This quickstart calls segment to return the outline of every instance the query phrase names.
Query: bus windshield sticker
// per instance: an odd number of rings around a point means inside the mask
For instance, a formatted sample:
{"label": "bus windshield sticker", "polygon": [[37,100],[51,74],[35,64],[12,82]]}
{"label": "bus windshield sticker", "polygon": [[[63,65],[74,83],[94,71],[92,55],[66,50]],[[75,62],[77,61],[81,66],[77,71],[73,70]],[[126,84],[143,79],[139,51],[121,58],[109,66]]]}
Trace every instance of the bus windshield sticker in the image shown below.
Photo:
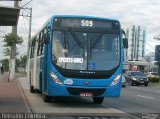
{"label": "bus windshield sticker", "polygon": [[90,69],[95,69],[96,68],[96,64],[94,62],[90,62]]}
{"label": "bus windshield sticker", "polygon": [[64,57],[59,57],[59,61],[58,59],[59,63],[83,63],[83,58],[78,58]]}

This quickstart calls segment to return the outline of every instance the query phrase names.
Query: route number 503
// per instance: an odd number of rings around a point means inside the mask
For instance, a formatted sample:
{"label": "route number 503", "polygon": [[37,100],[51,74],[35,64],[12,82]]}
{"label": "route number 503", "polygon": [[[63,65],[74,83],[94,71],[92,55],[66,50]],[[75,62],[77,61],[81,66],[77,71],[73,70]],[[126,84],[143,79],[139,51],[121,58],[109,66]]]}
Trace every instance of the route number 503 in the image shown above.
{"label": "route number 503", "polygon": [[81,25],[83,26],[87,26],[92,27],[93,25],[93,21],[85,20],[81,20]]}

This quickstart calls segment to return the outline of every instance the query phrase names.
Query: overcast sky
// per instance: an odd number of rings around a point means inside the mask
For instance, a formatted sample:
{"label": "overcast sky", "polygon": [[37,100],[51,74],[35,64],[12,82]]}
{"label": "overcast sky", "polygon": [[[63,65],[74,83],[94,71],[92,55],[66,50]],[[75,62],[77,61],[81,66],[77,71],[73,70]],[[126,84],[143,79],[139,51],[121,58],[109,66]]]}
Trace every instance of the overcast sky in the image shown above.
{"label": "overcast sky", "polygon": [[[146,29],[147,33],[147,42],[149,45],[146,44],[146,52],[154,51],[154,49],[153,49],[155,45],[160,44],[160,41],[154,40],[154,36],[160,34],[160,0],[107,0],[33,0],[32,2],[27,5],[27,7],[31,7],[33,8],[32,27],[32,35],[34,35],[36,31],[38,31],[41,26],[53,15],[59,15],[57,14],[66,15],[85,15],[103,17],[113,18],[117,19],[123,24],[131,24],[143,26]],[[26,39],[28,36],[28,22],[25,17],[20,17],[19,19],[18,30],[18,34]],[[4,2],[0,2],[0,5],[11,6],[13,6],[13,2],[6,2],[2,1]],[[19,47],[20,51],[25,51],[24,46],[26,49],[27,39],[23,45],[23,46]],[[22,2],[18,5],[22,6],[30,0],[22,0]],[[26,14],[26,11],[22,10],[21,13]]]}

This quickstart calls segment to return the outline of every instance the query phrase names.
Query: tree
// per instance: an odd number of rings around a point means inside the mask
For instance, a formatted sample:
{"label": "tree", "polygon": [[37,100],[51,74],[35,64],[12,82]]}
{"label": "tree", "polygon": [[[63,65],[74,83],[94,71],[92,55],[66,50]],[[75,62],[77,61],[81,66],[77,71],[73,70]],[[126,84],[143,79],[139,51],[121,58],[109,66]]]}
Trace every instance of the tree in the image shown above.
{"label": "tree", "polygon": [[3,65],[4,67],[4,71],[8,71],[9,69],[9,60],[8,59],[4,59],[0,61]]}
{"label": "tree", "polygon": [[20,59],[21,69],[22,67],[25,71],[26,68],[27,62],[27,55],[23,55],[25,56],[21,56]]}
{"label": "tree", "polygon": [[24,72],[26,68],[27,62],[27,55],[23,55],[22,57],[21,55],[19,59],[16,59],[16,70],[17,72],[22,71]]}
{"label": "tree", "polygon": [[11,51],[9,47],[6,47],[3,52],[4,56],[10,56],[11,55]]}
{"label": "tree", "polygon": [[[11,54],[11,52],[10,47],[6,47],[3,52],[4,56],[10,56]],[[16,47],[16,55],[20,54],[18,52]]]}
{"label": "tree", "polygon": [[6,44],[4,46],[10,47],[14,45],[15,44],[22,44],[23,43],[23,39],[17,35],[16,35],[12,33],[9,33],[5,35],[4,38],[4,42],[6,42]]}
{"label": "tree", "polygon": [[16,59],[16,64],[15,71],[18,72],[18,70],[21,66],[21,62],[20,59]]}
{"label": "tree", "polygon": [[[15,60],[13,59],[11,58],[16,55],[15,50],[16,44],[22,44],[23,43],[23,39],[17,35],[16,35],[12,33],[9,33],[5,35],[4,38],[4,42],[7,43],[3,46],[8,48],[7,50],[6,48],[6,55],[8,53],[9,55],[9,50],[10,48],[10,58],[9,62],[10,66],[9,68],[11,73],[9,75],[10,79],[13,79],[15,74]],[[10,60],[12,59],[12,61]]]}

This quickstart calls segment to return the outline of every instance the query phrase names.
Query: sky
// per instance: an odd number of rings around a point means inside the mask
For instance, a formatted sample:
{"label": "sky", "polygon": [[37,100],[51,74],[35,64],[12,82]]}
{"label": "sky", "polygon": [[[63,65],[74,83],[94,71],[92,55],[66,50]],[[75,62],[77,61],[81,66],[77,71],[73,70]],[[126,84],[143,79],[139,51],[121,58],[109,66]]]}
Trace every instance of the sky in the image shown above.
{"label": "sky", "polygon": [[[122,26],[125,24],[130,24],[139,25],[145,28],[147,33],[146,34],[146,52],[153,52],[154,50],[155,45],[160,45],[160,41],[154,39],[154,37],[160,35],[160,0],[125,0],[127,1],[121,0],[31,0],[21,0],[23,1],[18,4],[21,6],[28,7],[28,8],[32,7],[32,35],[34,35],[49,18],[53,15],[86,15],[93,16],[110,18],[117,19],[121,22]],[[23,46],[18,46],[18,50],[19,50],[21,54],[25,53],[27,49],[28,26],[29,26],[28,17],[24,17],[20,16],[19,18],[18,29],[18,35],[23,37],[24,41],[25,42],[21,45]],[[2,1],[0,0],[0,6],[13,6],[13,2],[9,1]],[[9,28],[0,27],[0,36],[2,36],[4,31],[8,31]],[[21,14],[25,15],[29,14],[29,10],[21,10]],[[24,5],[29,2],[30,3],[25,6]],[[0,52],[3,51],[1,47]],[[1,38],[0,43],[2,40]],[[0,56],[2,55],[1,53]]]}

